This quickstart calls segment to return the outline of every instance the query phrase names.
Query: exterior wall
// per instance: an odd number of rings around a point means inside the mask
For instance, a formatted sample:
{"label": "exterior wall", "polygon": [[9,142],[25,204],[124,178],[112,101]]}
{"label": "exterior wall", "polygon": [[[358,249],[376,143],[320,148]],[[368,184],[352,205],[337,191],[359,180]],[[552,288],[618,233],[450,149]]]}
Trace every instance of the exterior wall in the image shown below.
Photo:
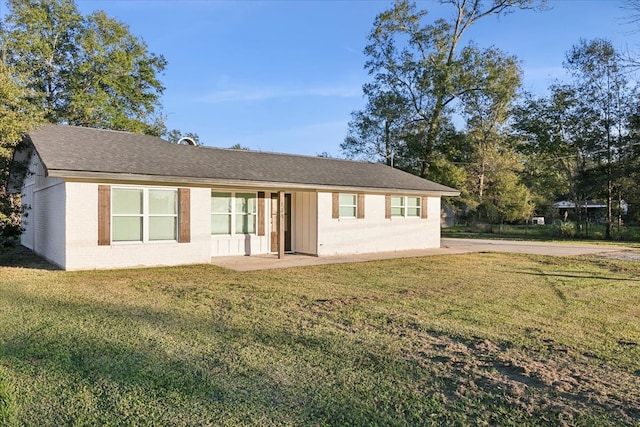
{"label": "exterior wall", "polygon": [[316,192],[297,192],[292,194],[292,204],[291,208],[292,222],[292,250],[295,252],[316,255],[318,254],[318,214],[317,210],[318,202],[318,197]]}
{"label": "exterior wall", "polygon": [[[270,191],[265,191],[264,225],[265,233],[263,237],[256,234],[247,235],[243,234],[231,235],[216,235],[210,234],[211,215],[210,200],[212,190],[208,189],[207,222],[207,230],[210,240],[210,257],[218,256],[249,255],[266,254],[270,252]],[[245,192],[257,194],[258,190],[254,189],[240,188],[231,190],[227,189],[213,189],[213,191],[240,193]],[[258,226],[256,223],[256,231]]]}
{"label": "exterior wall", "polygon": [[434,248],[440,248],[440,197],[429,197],[427,202],[428,212],[428,219],[414,218],[385,218],[385,194],[365,194],[365,217],[361,219],[350,218],[332,219],[332,193],[318,193],[318,255],[352,254]]}
{"label": "exterior wall", "polygon": [[22,217],[22,225],[25,230],[21,237],[21,244],[31,249],[37,254],[62,267],[65,265],[65,243],[64,239],[65,231],[65,207],[64,203],[65,193],[64,183],[59,179],[46,178],[44,168],[38,156],[34,154],[29,161],[29,174],[25,177],[21,194],[24,211]]}
{"label": "exterior wall", "polygon": [[211,243],[210,250],[210,255],[213,257],[218,256],[241,255],[250,255],[265,254],[269,253],[269,236],[245,235],[221,236],[217,236],[211,235],[210,239]]}
{"label": "exterior wall", "polygon": [[64,183],[58,183],[51,186],[40,189],[34,189],[33,202],[31,212],[34,224],[33,251],[50,261],[64,268],[65,268],[65,188]]}
{"label": "exterior wall", "polygon": [[133,267],[189,264],[210,262],[210,217],[210,189],[190,188],[190,231],[191,239],[190,243],[164,242],[133,242],[113,243],[107,246],[98,246],[98,184],[70,182],[66,184],[66,233],[67,251],[65,268],[69,270],[122,268]]}

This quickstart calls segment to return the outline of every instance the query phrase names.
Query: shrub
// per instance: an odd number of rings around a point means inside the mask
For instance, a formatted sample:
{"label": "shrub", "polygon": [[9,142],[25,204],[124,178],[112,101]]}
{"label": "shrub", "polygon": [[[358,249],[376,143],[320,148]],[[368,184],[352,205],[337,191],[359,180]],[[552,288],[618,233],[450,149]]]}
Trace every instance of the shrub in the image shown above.
{"label": "shrub", "polygon": [[565,237],[572,238],[576,236],[576,227],[575,223],[571,222],[562,222],[560,225],[554,226],[558,228],[555,229],[557,235],[561,237]]}

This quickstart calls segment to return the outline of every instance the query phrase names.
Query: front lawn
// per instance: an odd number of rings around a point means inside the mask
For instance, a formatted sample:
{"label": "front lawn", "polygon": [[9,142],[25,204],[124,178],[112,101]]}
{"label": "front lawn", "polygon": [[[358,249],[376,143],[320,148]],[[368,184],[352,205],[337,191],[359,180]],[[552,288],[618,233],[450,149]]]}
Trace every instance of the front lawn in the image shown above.
{"label": "front lawn", "polygon": [[37,260],[3,254],[0,262],[23,265],[0,268],[0,425],[17,426],[99,425],[103,426],[334,425],[338,426],[473,425],[637,425],[640,421],[640,264],[595,257],[561,258],[483,253],[239,273],[209,265],[135,270],[68,272],[43,269]]}

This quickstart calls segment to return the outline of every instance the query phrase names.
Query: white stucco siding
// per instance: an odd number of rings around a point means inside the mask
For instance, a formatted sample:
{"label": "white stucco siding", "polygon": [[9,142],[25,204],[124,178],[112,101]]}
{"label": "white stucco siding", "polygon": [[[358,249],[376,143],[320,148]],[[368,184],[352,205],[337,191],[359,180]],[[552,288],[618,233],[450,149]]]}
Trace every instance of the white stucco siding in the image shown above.
{"label": "white stucco siding", "polygon": [[318,255],[324,255],[366,253],[434,248],[440,247],[440,197],[429,197],[427,202],[428,212],[428,219],[414,218],[385,218],[385,196],[381,194],[365,194],[365,215],[363,219],[348,218],[332,219],[332,193],[318,193]]}
{"label": "white stucco siding", "polygon": [[292,194],[292,204],[291,208],[292,222],[292,248],[294,252],[316,255],[318,250],[317,237],[318,224],[317,221],[317,192],[297,192]]}
{"label": "white stucco siding", "polygon": [[66,205],[67,209],[66,227],[67,253],[66,270],[123,268],[145,266],[178,265],[183,264],[206,263],[210,262],[209,231],[210,193],[208,189],[190,188],[190,243],[166,242],[137,242],[115,243],[103,246],[98,246],[98,183],[66,183],[67,191]]}

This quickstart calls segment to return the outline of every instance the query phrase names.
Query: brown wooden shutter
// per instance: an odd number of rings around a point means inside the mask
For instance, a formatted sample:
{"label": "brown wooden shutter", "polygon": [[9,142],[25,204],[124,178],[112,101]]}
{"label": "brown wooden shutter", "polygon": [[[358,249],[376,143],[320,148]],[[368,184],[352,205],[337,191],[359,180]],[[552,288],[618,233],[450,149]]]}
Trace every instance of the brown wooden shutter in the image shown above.
{"label": "brown wooden shutter", "polygon": [[391,196],[390,194],[386,194],[385,197],[385,217],[386,219],[390,219],[391,217]]}
{"label": "brown wooden shutter", "polygon": [[332,218],[336,219],[339,218],[339,193],[335,192],[333,193],[332,194]]}
{"label": "brown wooden shutter", "polygon": [[365,216],[365,195],[363,194],[357,194],[357,218],[362,220]]}
{"label": "brown wooden shutter", "polygon": [[421,218],[423,219],[427,219],[428,217],[428,208],[427,210],[428,202],[428,198],[427,196],[423,196],[421,199]]}
{"label": "brown wooden shutter", "polygon": [[98,185],[98,246],[110,245],[110,223],[111,215],[110,211],[111,201],[111,193],[110,191],[111,187],[107,185]]}
{"label": "brown wooden shutter", "polygon": [[178,243],[190,243],[190,188],[178,188],[179,206],[179,230]]}
{"label": "brown wooden shutter", "polygon": [[258,236],[266,236],[265,223],[265,192],[258,192],[257,218],[258,224]]}

